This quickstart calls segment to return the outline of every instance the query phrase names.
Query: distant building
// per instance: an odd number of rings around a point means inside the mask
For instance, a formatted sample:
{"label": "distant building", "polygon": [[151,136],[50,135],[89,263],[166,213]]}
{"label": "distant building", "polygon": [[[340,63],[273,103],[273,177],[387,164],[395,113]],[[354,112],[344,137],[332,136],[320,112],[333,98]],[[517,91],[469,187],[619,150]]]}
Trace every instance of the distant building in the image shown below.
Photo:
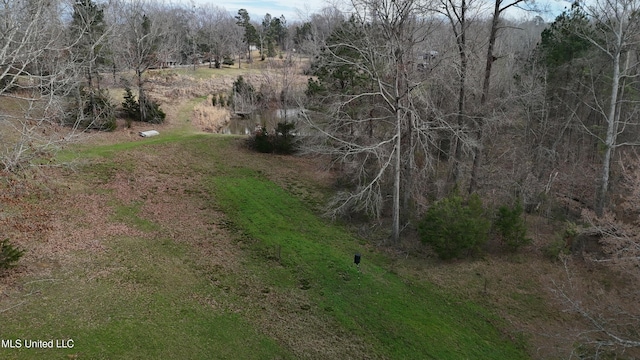
{"label": "distant building", "polygon": [[416,62],[418,70],[419,69],[430,69],[434,66],[433,65],[434,60],[438,57],[439,53],[438,51],[433,50],[429,50],[417,56]]}

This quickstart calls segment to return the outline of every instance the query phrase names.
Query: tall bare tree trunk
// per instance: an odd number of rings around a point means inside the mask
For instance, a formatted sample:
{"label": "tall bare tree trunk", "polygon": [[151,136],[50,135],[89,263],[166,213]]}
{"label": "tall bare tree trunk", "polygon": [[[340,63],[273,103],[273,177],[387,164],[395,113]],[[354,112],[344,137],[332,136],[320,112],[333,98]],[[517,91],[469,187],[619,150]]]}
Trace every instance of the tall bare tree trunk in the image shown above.
{"label": "tall bare tree trunk", "polygon": [[[484,75],[483,87],[480,104],[483,111],[489,96],[490,82],[492,66],[494,59],[493,51],[497,35],[500,13],[500,1],[496,0],[495,3],[490,32]],[[476,123],[476,134],[477,146],[474,153],[474,158],[471,173],[468,193],[471,194],[476,190],[478,181],[478,174],[482,160],[483,144],[483,134],[484,120],[481,115],[475,119]]]}
{"label": "tall bare tree trunk", "polygon": [[[460,72],[458,84],[459,88],[458,108],[457,117],[457,130],[451,148],[452,155],[451,158],[451,163],[450,182],[457,188],[460,176],[460,166],[462,154],[462,146],[460,132],[463,131],[465,121],[466,111],[465,107],[466,103],[466,81],[468,65],[468,59],[466,43],[466,35],[467,25],[466,16],[467,4],[466,0],[461,1],[459,14],[452,0],[448,0],[451,7],[447,14],[455,35],[460,59]],[[456,28],[459,24],[459,30]]]}
{"label": "tall bare tree trunk", "polygon": [[400,109],[396,109],[396,123],[395,156],[394,180],[393,199],[392,212],[393,216],[392,233],[392,240],[396,245],[399,241],[400,233],[400,198],[401,176],[402,159],[401,156],[401,142],[402,120],[402,115]]}
{"label": "tall bare tree trunk", "polygon": [[610,97],[609,111],[606,119],[607,123],[607,132],[604,146],[605,150],[601,173],[601,181],[597,196],[595,211],[598,216],[603,216],[609,184],[610,171],[612,154],[615,146],[617,131],[617,123],[616,123],[618,103],[618,97],[620,77],[620,49],[613,54],[613,68],[612,85]]}
{"label": "tall bare tree trunk", "polygon": [[486,114],[486,105],[489,98],[490,84],[493,62],[495,61],[494,50],[499,28],[500,17],[503,11],[524,1],[525,0],[515,0],[502,8],[503,0],[495,0],[487,51],[482,93],[480,103],[483,114],[475,119],[476,123],[476,139],[478,144],[474,154],[474,159],[471,172],[471,177],[468,192],[473,193],[477,188],[479,170],[482,162],[483,150],[483,135],[485,122],[484,117]]}
{"label": "tall bare tree trunk", "polygon": [[146,101],[147,103],[146,95],[143,88],[143,81],[142,76],[143,72],[141,71],[137,71],[138,75],[138,80],[137,78],[138,86],[138,92],[139,90],[138,98],[140,113],[140,121],[146,121],[147,117],[147,106]]}

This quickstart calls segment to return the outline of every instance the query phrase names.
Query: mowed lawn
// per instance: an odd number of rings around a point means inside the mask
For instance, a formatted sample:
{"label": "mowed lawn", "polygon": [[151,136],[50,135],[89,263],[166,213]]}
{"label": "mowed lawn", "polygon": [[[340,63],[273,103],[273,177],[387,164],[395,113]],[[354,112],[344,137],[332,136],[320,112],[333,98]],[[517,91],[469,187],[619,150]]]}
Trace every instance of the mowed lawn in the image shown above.
{"label": "mowed lawn", "polygon": [[[298,358],[485,359],[526,359],[525,344],[511,341],[504,324],[492,311],[426,283],[403,278],[393,271],[388,258],[373,243],[354,236],[340,226],[323,219],[314,213],[329,191],[311,177],[299,159],[250,153],[242,148],[239,138],[213,135],[176,133],[144,140],[99,147],[79,147],[60,156],[61,160],[75,165],[50,172],[58,190],[42,195],[42,205],[51,216],[50,230],[28,251],[46,251],[48,244],[59,242],[58,251],[25,258],[21,266],[30,268],[0,300],[0,338],[5,346],[20,340],[22,348],[0,348],[0,358],[17,359],[290,359]],[[36,349],[23,346],[30,340],[72,340],[73,348]],[[353,264],[354,253],[363,254],[359,269]]]}

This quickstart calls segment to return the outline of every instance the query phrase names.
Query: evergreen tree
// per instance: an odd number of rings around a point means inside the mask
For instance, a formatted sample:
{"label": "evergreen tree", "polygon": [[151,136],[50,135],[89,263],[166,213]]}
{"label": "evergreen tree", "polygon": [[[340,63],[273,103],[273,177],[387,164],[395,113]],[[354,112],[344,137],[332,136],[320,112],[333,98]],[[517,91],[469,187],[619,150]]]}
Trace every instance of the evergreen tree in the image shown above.
{"label": "evergreen tree", "polygon": [[138,103],[135,98],[135,95],[133,95],[131,89],[127,86],[125,89],[124,102],[123,100],[122,106],[127,118],[127,127],[131,128],[131,121],[135,119],[140,119],[140,108]]}
{"label": "evergreen tree", "polygon": [[74,45],[71,50],[83,80],[77,83],[75,93],[75,98],[70,108],[69,122],[75,126],[80,126],[88,128],[107,129],[112,130],[115,126],[115,121],[113,108],[106,90],[101,90],[99,84],[99,65],[104,65],[106,61],[104,56],[104,40],[107,30],[102,6],[97,5],[91,0],[77,0],[73,6],[72,21],[70,27],[70,40]]}
{"label": "evergreen tree", "polygon": [[17,247],[10,243],[8,239],[0,241],[0,271],[13,267],[18,260],[25,254],[25,250]]}
{"label": "evergreen tree", "polygon": [[555,19],[551,26],[544,30],[541,35],[540,47],[542,59],[549,68],[554,69],[582,56],[593,45],[583,36],[579,36],[578,33],[589,32],[589,21],[586,15],[581,9],[578,3],[574,3],[568,11],[566,10]]}
{"label": "evergreen tree", "polygon": [[250,21],[250,17],[246,9],[239,9],[237,17],[236,15],[237,24],[245,29],[245,30],[243,39],[247,47],[248,55],[249,60],[251,60],[251,45],[255,45],[258,41],[257,31]]}

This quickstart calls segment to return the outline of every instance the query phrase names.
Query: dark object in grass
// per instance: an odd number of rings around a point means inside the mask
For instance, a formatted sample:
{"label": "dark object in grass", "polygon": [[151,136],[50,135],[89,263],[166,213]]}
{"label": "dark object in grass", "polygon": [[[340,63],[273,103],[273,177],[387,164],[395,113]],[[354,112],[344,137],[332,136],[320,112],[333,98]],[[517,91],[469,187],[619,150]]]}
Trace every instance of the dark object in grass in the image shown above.
{"label": "dark object in grass", "polygon": [[0,241],[0,270],[7,269],[13,267],[18,260],[25,254],[25,250],[16,247],[10,243],[8,239]]}

